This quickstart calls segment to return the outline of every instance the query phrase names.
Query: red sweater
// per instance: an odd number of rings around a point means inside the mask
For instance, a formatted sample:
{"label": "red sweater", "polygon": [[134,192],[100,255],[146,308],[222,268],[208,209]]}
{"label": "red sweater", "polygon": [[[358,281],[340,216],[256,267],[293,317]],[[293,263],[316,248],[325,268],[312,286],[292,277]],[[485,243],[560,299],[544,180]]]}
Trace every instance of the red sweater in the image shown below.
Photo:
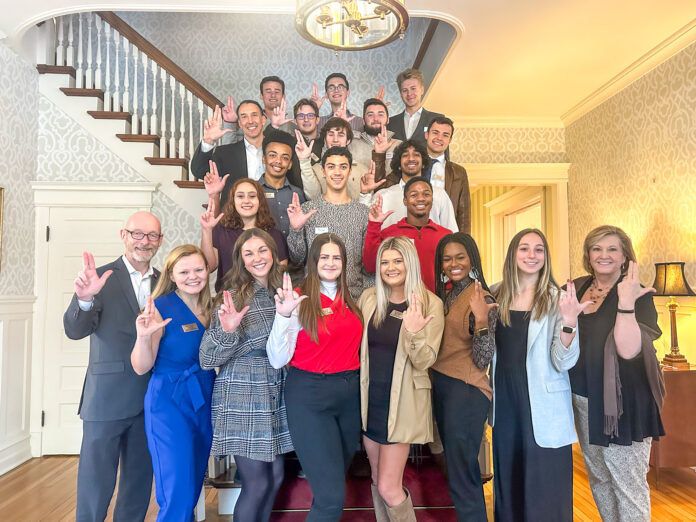
{"label": "red sweater", "polygon": [[322,309],[327,312],[323,317],[325,328],[319,320],[318,333],[318,343],[314,342],[308,333],[304,329],[300,330],[294,354],[290,365],[309,372],[328,374],[357,369],[360,367],[359,354],[363,327],[358,317],[339,299],[333,301],[325,295],[321,293],[321,301]]}
{"label": "red sweater", "polygon": [[435,292],[434,263],[436,247],[441,238],[453,232],[429,220],[420,230],[416,227],[407,223],[405,217],[395,224],[381,230],[381,223],[369,221],[365,238],[363,256],[363,264],[368,273],[375,273],[377,252],[382,241],[388,237],[402,236],[412,239],[419,256],[422,281],[431,292]]}

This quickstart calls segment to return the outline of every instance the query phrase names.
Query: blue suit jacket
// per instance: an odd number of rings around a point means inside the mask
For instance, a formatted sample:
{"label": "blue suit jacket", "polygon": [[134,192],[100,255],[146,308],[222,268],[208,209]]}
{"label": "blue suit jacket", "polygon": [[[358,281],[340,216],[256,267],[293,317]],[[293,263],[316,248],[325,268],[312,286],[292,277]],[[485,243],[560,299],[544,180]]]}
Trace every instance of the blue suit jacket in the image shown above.
{"label": "blue suit jacket", "polygon": [[[560,340],[562,324],[560,310],[548,315],[538,320],[531,320],[528,329],[526,366],[533,430],[536,443],[541,447],[556,448],[577,442],[571,400],[571,392],[568,371],[577,362],[579,354],[579,335],[577,331],[569,348],[564,347]],[[492,427],[495,421],[495,379],[496,355],[494,354],[491,366],[491,376],[493,387],[492,411],[489,422]]]}

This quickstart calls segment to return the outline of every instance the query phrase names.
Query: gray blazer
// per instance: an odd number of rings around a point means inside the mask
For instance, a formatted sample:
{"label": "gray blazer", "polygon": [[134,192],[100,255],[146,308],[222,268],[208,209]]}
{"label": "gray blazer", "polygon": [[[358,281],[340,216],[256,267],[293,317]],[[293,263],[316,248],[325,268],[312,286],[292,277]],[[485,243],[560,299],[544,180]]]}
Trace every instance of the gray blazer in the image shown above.
{"label": "gray blazer", "polygon": [[[436,117],[444,116],[442,114],[429,111],[423,108],[420,117],[418,124],[417,124],[411,139],[418,141],[425,146],[426,142],[424,134],[425,130],[430,127],[430,122]],[[392,116],[391,115],[387,128],[394,133],[393,137],[402,141],[406,141],[406,135],[404,121],[404,111],[396,115]]]}
{"label": "gray blazer", "polygon": [[[150,373],[140,376],[135,373],[130,361],[131,352],[136,339],[135,320],[140,311],[128,271],[121,257],[113,262],[98,268],[97,272],[100,277],[106,270],[114,270],[101,291],[95,296],[92,309],[87,312],[80,310],[76,294],[72,299],[63,317],[65,333],[71,339],[81,339],[90,335],[90,347],[89,360],[78,411],[84,421],[108,421],[134,417],[143,411],[144,397],[150,377]],[[160,273],[156,270],[150,284],[155,282]]]}
{"label": "gray blazer", "polygon": [[[577,331],[569,347],[565,349],[560,340],[562,322],[560,310],[552,314],[548,314],[539,320],[530,320],[528,332],[526,367],[533,431],[536,443],[541,447],[556,448],[577,442],[571,399],[571,394],[568,370],[574,366],[579,356],[579,335]],[[491,365],[491,379],[493,386],[492,411],[490,417],[490,425],[494,427],[495,417],[495,374],[497,354],[494,355]]]}

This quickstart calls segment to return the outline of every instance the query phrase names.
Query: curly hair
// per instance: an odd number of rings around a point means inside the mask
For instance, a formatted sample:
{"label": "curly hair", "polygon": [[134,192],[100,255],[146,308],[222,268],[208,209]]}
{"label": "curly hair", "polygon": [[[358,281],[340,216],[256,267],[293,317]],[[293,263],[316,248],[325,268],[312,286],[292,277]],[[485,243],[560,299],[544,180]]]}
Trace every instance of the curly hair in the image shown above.
{"label": "curly hair", "polygon": [[427,171],[430,164],[430,159],[426,147],[419,142],[412,139],[409,139],[404,141],[395,148],[390,165],[391,170],[400,180],[402,175],[401,164],[401,159],[403,155],[409,148],[413,148],[421,157],[422,163],[421,173]]}
{"label": "curly hair", "polygon": [[256,191],[259,204],[257,213],[255,219],[255,227],[263,230],[267,232],[271,229],[275,227],[275,222],[271,214],[262,186],[256,181],[250,178],[240,178],[233,183],[230,189],[229,196],[222,210],[224,216],[219,223],[226,228],[233,229],[242,229],[244,225],[243,221],[235,206],[235,193],[237,189],[241,184],[246,183],[252,186]]}

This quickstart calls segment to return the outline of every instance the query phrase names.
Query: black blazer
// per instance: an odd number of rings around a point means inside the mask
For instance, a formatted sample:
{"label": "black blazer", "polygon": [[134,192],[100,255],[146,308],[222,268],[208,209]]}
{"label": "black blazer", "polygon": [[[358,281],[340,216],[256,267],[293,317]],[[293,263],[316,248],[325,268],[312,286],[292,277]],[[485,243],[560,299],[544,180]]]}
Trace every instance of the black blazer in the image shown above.
{"label": "black blazer", "polygon": [[[106,270],[114,270],[102,289],[94,298],[92,309],[85,312],[80,309],[75,293],[63,317],[65,333],[71,339],[81,339],[90,335],[89,361],[78,412],[84,421],[107,421],[123,419],[138,415],[143,411],[145,394],[151,374],[137,375],[131,364],[130,357],[136,338],[135,320],[140,311],[128,271],[121,257],[113,262],[98,268],[97,272],[100,277]],[[156,270],[151,281],[152,288],[160,274]]]}
{"label": "black blazer", "polygon": [[[432,119],[443,116],[442,114],[428,111],[423,107],[420,117],[418,124],[417,124],[411,139],[418,141],[425,146],[426,144],[424,133],[426,128],[428,128]],[[407,139],[406,137],[404,121],[404,111],[391,117],[387,126],[388,130],[394,132],[394,138],[404,141]]]}
{"label": "black blazer", "polygon": [[[207,152],[201,151],[201,144],[198,145],[190,164],[191,173],[197,178],[202,180],[209,169],[209,160],[215,161],[220,177],[230,173],[221,196],[220,206],[223,207],[227,200],[231,186],[237,179],[248,177],[245,143],[243,139],[232,144],[220,145]],[[293,150],[292,168],[287,173],[288,181],[299,188],[303,188],[299,162]]]}

